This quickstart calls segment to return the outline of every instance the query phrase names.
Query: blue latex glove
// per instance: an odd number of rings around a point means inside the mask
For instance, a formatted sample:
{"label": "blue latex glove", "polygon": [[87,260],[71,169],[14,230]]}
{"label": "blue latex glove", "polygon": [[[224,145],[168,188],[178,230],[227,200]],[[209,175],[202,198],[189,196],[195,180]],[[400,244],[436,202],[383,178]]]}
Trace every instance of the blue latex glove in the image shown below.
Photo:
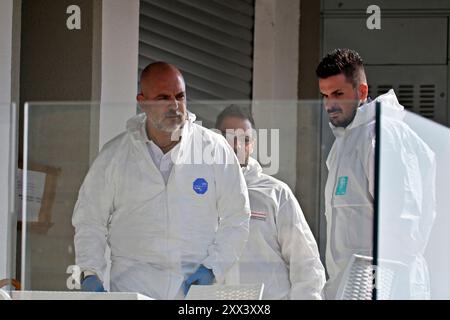
{"label": "blue latex glove", "polygon": [[209,269],[202,265],[201,265],[194,274],[193,274],[187,278],[183,284],[183,289],[185,296],[189,290],[191,285],[193,284],[198,285],[208,285],[212,284],[215,278],[213,272]]}
{"label": "blue latex glove", "polygon": [[96,275],[90,275],[85,278],[81,284],[81,290],[87,292],[106,292],[101,281],[100,280]]}

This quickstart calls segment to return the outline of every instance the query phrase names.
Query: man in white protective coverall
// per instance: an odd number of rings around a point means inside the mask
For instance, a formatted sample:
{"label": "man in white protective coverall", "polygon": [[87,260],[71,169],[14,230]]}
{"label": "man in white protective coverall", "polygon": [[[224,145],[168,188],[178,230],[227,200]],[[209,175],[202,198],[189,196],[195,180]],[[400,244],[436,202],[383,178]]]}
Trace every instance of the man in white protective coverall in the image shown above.
{"label": "man in white protective coverall", "polygon": [[104,255],[106,246],[111,248],[111,262],[110,281],[111,291],[137,292],[156,299],[183,299],[191,284],[209,285],[214,282],[222,283],[225,274],[241,253],[248,237],[249,219],[249,201],[245,181],[236,156],[224,137],[194,123],[195,116],[187,111],[185,83],[182,75],[176,67],[164,62],[156,62],[147,66],[142,72],[140,80],[141,92],[136,97],[143,112],[128,120],[126,131],[108,142],[102,149],[89,171],[81,187],[72,220],[75,230],[76,263],[82,271],[82,291],[104,291],[103,278],[106,266]]}
{"label": "man in white protective coverall", "polygon": [[250,113],[244,109],[232,104],[223,110],[219,115],[216,122],[216,129],[220,130],[233,147],[240,161],[248,189],[251,212],[249,240],[238,263],[230,273],[236,282],[243,283],[264,283],[263,299],[321,299],[323,287],[325,283],[325,271],[320,259],[317,244],[304,216],[299,204],[289,187],[281,181],[263,173],[260,164],[249,155],[253,152],[255,142],[254,121]]}
{"label": "man in white protective coverall", "polygon": [[395,224],[403,227],[395,230],[379,229],[378,238],[394,241],[403,252],[397,252],[389,258],[402,262],[406,267],[408,294],[399,298],[429,298],[428,272],[422,255],[425,247],[434,217],[434,174],[435,167],[433,151],[401,120],[405,112],[392,90],[371,101],[368,97],[368,87],[362,59],[357,52],[349,49],[336,49],[325,56],[316,69],[325,110],[328,114],[331,129],[336,138],[327,159],[328,177],[325,189],[325,211],[327,226],[326,266],[329,277],[324,291],[326,299],[335,299],[346,266],[353,254],[372,256],[373,246],[373,221],[375,142],[375,104],[380,101],[382,113],[387,115],[381,133],[384,138],[383,151],[397,154],[395,164],[398,177],[395,190],[396,200],[392,204],[396,212],[382,213]]}

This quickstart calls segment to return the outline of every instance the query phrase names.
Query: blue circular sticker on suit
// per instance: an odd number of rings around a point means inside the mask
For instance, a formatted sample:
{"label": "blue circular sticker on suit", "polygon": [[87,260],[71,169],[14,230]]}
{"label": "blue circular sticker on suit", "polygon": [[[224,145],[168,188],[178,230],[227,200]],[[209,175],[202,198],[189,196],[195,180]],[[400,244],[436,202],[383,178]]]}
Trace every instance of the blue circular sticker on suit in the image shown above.
{"label": "blue circular sticker on suit", "polygon": [[193,190],[198,194],[205,194],[208,189],[208,182],[203,178],[197,178],[193,183]]}

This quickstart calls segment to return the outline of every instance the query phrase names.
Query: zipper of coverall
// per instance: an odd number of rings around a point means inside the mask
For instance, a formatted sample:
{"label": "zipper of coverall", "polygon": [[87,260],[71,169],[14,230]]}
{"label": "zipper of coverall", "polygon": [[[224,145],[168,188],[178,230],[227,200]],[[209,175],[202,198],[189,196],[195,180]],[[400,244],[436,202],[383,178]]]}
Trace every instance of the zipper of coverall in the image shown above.
{"label": "zipper of coverall", "polygon": [[[166,229],[169,234],[170,233],[169,228],[170,223],[169,210],[168,187],[169,185],[173,179],[173,173],[175,169],[175,164],[173,164],[171,168],[167,182],[165,186],[165,194],[166,214],[166,224],[167,228]],[[169,252],[173,252],[170,250],[170,245],[169,245],[171,240],[168,233],[166,237],[166,250]],[[169,280],[169,284],[166,291],[166,297],[167,297],[171,288],[173,284],[172,281],[172,277],[170,277]],[[179,145],[177,145],[173,148],[175,148]]]}
{"label": "zipper of coverall", "polygon": [[[146,158],[148,163],[159,173],[160,178],[164,185],[165,205],[165,218],[166,218],[165,222],[166,226],[165,231],[166,229],[165,237],[166,241],[165,242],[165,248],[166,252],[170,252],[169,247],[169,218],[168,209],[169,205],[168,200],[168,195],[167,193],[168,189],[167,187],[172,178],[172,174],[174,166],[172,166],[169,176],[167,184],[166,183],[162,174],[159,169],[154,162],[150,154],[147,143],[142,144],[144,145],[141,144],[141,152],[142,152],[147,155],[143,156]],[[169,278],[169,284],[166,289],[166,293],[165,296],[167,297],[172,284],[171,282],[171,278]]]}

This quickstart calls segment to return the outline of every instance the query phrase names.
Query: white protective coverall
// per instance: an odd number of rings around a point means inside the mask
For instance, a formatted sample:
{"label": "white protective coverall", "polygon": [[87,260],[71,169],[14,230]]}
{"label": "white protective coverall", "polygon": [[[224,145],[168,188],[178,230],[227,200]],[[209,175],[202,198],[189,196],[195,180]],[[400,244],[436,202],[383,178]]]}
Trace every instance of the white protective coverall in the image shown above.
{"label": "white protective coverall", "polygon": [[249,239],[237,266],[240,283],[264,283],[263,299],[321,299],[325,280],[325,271],[320,259],[317,244],[309,227],[298,202],[289,187],[284,183],[268,175],[262,173],[262,168],[255,159],[249,158],[248,165],[243,170],[248,188],[251,212]]}
{"label": "white protective coverall", "polygon": [[[174,299],[183,297],[181,287],[184,280],[202,264],[213,271],[217,282],[223,282],[225,274],[241,253],[248,236],[250,210],[246,185],[239,163],[233,151],[223,137],[194,123],[195,116],[191,114],[183,128],[181,142],[172,150],[174,163],[167,185],[149,153],[142,132],[146,119],[145,114],[140,114],[127,121],[127,130],[106,144],[91,167],[81,187],[72,220],[75,230],[76,263],[81,269],[96,272],[102,280],[106,265],[104,255],[106,246],[111,247],[111,291],[139,292],[155,299]],[[217,163],[213,163],[207,153],[216,155]]]}
{"label": "white protective coverall", "polygon": [[[354,120],[345,128],[330,126],[336,138],[326,162],[329,171],[325,191],[327,234],[326,263],[329,279],[325,287],[325,295],[327,299],[335,299],[346,266],[353,254],[372,256],[373,240],[373,218],[375,143],[375,103],[380,100],[383,117],[381,134],[384,138],[381,148],[383,153],[390,149],[398,155],[397,167],[396,174],[397,186],[395,190],[395,197],[403,200],[396,208],[396,213],[379,212],[381,217],[389,217],[403,226],[402,230],[390,230],[384,227],[389,224],[379,226],[378,239],[396,241],[403,238],[401,247],[408,257],[407,261],[397,253],[390,256],[381,252],[381,258],[389,258],[408,264],[409,279],[411,290],[409,298],[421,295],[412,288],[419,288],[423,292],[428,283],[428,272],[422,254],[425,247],[434,217],[433,196],[423,196],[422,186],[432,187],[433,172],[435,168],[433,152],[426,145],[406,124],[401,121],[404,115],[404,108],[399,103],[393,90],[358,108]],[[387,170],[379,173],[386,177]],[[430,195],[435,191],[430,190]]]}

